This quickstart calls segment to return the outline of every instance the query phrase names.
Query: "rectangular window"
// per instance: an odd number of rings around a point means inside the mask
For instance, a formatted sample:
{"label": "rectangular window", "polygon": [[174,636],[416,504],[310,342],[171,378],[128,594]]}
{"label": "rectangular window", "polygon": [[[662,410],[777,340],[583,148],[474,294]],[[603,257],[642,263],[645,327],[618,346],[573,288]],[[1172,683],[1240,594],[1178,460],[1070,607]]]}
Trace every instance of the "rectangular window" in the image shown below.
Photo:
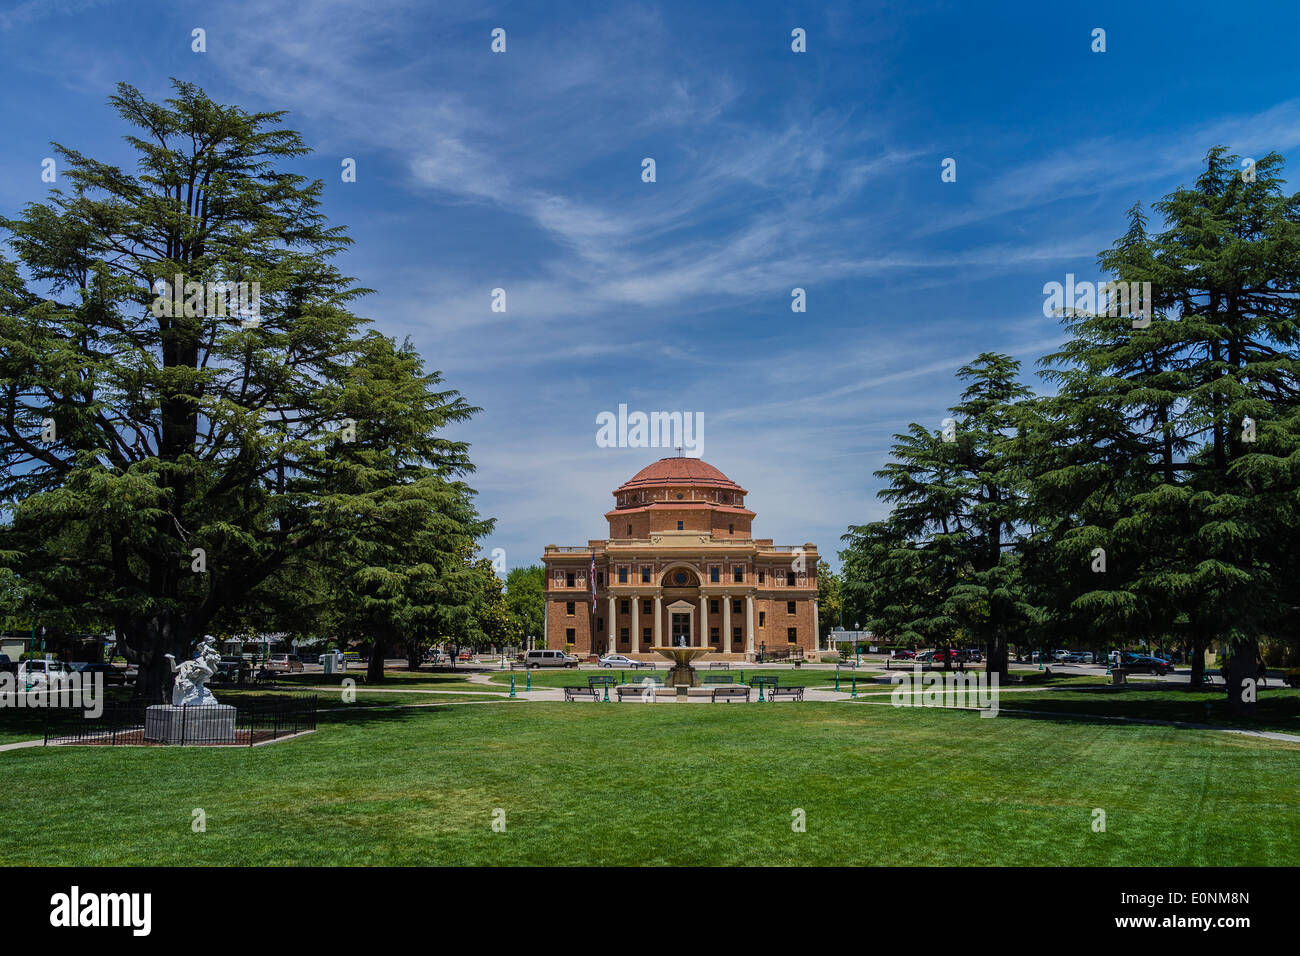
{"label": "rectangular window", "polygon": [[598,586],[603,587],[605,583],[604,578],[603,572],[597,572],[597,582]]}
{"label": "rectangular window", "polygon": [[603,618],[598,617],[596,620],[596,632],[604,632],[604,623]]}
{"label": "rectangular window", "polygon": [[652,601],[648,600],[643,600],[642,609],[642,613],[648,615],[652,613]]}
{"label": "rectangular window", "polygon": [[796,601],[787,601],[787,614],[792,615],[796,614]]}
{"label": "rectangular window", "polygon": [[627,567],[623,566],[618,568],[618,584],[626,584],[628,580],[628,571]]}
{"label": "rectangular window", "polygon": [[684,529],[684,522],[679,519],[676,523],[676,530],[680,531]]}
{"label": "rectangular window", "polygon": [[792,587],[796,585],[796,575],[792,570],[787,573],[787,586]]}
{"label": "rectangular window", "polygon": [[627,536],[630,537],[632,536],[632,525],[628,523],[627,528]]}
{"label": "rectangular window", "polygon": [[742,643],[743,639],[742,629],[739,627],[733,627],[733,643],[738,644]]}
{"label": "rectangular window", "polygon": [[743,583],[744,579],[744,567],[735,567],[733,570],[733,579],[734,583]]}
{"label": "rectangular window", "polygon": [[797,627],[789,627],[787,630],[787,643],[797,643]]}
{"label": "rectangular window", "polygon": [[644,627],[642,637],[643,640],[649,642],[652,638],[652,629],[649,627]]}
{"label": "rectangular window", "polygon": [[629,629],[625,627],[620,629],[620,640],[625,643],[627,643],[629,639]]}
{"label": "rectangular window", "polygon": [[622,599],[620,603],[620,612],[625,614],[630,613],[630,603],[628,599]]}
{"label": "rectangular window", "polygon": [[742,601],[738,599],[733,600],[732,606],[733,614],[739,614],[743,613]]}
{"label": "rectangular window", "polygon": [[569,601],[571,602],[566,602],[566,612],[567,616],[574,616],[575,612],[575,602]]}
{"label": "rectangular window", "polygon": [[729,524],[728,527],[728,534],[734,534],[734,524]]}
{"label": "rectangular window", "polygon": [[576,586],[576,576],[574,572],[567,572],[565,578],[567,587],[572,588]]}
{"label": "rectangular window", "polygon": [[720,583],[720,568],[717,566],[710,566],[710,583]]}
{"label": "rectangular window", "polygon": [[764,572],[760,570],[758,573],[758,584],[760,585],[764,584],[765,577]]}
{"label": "rectangular window", "polygon": [[759,626],[760,628],[765,626],[765,611],[759,611]]}
{"label": "rectangular window", "polygon": [[719,643],[719,627],[710,627],[710,643]]}
{"label": "rectangular window", "polygon": [[648,567],[641,567],[641,583],[650,583],[651,577],[651,569]]}
{"label": "rectangular window", "polygon": [[575,629],[571,628],[567,628],[565,632],[566,638],[566,642],[570,644],[575,643]]}
{"label": "rectangular window", "polygon": [[711,599],[710,602],[709,613],[714,614],[719,613],[719,603],[717,599]]}

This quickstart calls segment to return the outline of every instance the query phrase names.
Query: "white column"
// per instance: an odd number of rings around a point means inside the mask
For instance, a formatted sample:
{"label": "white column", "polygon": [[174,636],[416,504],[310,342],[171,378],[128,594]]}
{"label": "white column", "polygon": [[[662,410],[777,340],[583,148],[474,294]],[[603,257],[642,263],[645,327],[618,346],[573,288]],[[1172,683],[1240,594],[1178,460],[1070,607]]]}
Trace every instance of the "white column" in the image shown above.
{"label": "white column", "polygon": [[631,648],[633,653],[639,653],[640,649],[639,643],[640,639],[640,613],[642,596],[638,594],[633,596],[633,604],[631,620]]}
{"label": "white column", "polygon": [[699,641],[696,646],[704,647],[708,647],[708,599],[705,595],[701,594],[700,611],[700,630]]}
{"label": "white column", "polygon": [[661,636],[662,599],[660,595],[656,593],[654,608],[654,644],[662,647],[663,643]]}
{"label": "white column", "polygon": [[608,653],[613,654],[616,649],[616,600],[612,595],[608,600],[608,615],[606,624],[607,628],[608,648]]}
{"label": "white column", "polygon": [[747,653],[754,654],[754,596],[750,593],[746,598],[746,624],[747,640],[746,647]]}
{"label": "white column", "polygon": [[720,634],[720,650],[729,652],[731,649],[731,596],[727,593],[723,598],[724,605],[723,609],[724,613],[722,626]]}

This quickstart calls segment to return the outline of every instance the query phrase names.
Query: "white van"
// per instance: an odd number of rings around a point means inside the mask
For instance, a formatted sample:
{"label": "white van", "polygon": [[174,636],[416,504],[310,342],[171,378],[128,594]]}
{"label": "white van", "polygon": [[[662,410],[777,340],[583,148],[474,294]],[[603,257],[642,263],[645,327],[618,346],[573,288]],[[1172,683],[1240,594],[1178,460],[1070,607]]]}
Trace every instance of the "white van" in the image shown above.
{"label": "white van", "polygon": [[554,667],[577,667],[578,659],[559,650],[540,649],[528,651],[525,659],[527,668]]}
{"label": "white van", "polygon": [[18,663],[17,682],[20,685],[44,683],[52,677],[56,679],[66,679],[69,674],[68,668],[62,662],[47,660],[28,660]]}

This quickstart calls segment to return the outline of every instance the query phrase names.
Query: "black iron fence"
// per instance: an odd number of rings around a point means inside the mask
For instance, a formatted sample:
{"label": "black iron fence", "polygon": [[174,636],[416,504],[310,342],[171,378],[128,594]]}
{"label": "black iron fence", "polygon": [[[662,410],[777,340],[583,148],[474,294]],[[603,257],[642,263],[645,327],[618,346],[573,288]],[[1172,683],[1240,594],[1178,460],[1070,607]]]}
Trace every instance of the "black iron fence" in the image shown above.
{"label": "black iron fence", "polygon": [[243,699],[234,703],[185,707],[175,707],[138,701],[106,702],[100,716],[88,716],[82,710],[50,709],[45,712],[45,745],[108,745],[249,746],[316,729],[317,697],[313,695],[278,695]]}

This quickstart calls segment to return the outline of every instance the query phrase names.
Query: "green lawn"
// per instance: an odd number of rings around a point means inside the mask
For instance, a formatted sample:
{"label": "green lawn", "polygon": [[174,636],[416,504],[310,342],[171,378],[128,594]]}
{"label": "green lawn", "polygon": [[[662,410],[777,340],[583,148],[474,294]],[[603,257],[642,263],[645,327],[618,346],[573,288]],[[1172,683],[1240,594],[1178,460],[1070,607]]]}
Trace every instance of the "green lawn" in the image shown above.
{"label": "green lawn", "polygon": [[[9,815],[25,824],[0,830],[0,859],[12,864],[412,865],[417,864],[843,864],[1074,865],[1291,864],[1300,830],[1300,746],[1210,732],[1029,717],[986,719],[965,712],[812,702],[764,706],[567,704],[534,702],[411,709],[341,708],[324,712],[316,734],[260,748],[34,748],[1,754]],[[206,810],[207,833],[191,833],[193,809]],[[1091,831],[1093,807],[1107,811],[1106,833]],[[791,832],[794,809],[807,812],[807,833]],[[492,832],[495,808],[506,811],[506,833]]]}
{"label": "green lawn", "polygon": [[[558,668],[532,670],[532,686],[554,688],[568,685],[587,686],[589,676],[601,675],[624,679],[628,683],[638,683],[652,672],[663,681],[667,680],[668,670],[661,667],[654,671],[610,668],[568,669]],[[736,667],[726,670],[711,671],[706,668],[697,668],[702,678],[711,675],[730,675],[738,684],[743,676],[747,681],[757,674],[777,676],[781,685],[796,685],[834,688],[835,671],[788,667]],[[490,680],[509,686],[511,673],[515,673],[516,689],[525,688],[527,679],[524,671],[504,672],[491,673]],[[858,687],[869,685],[874,677],[880,676],[881,671],[857,670]],[[847,691],[853,671],[843,668],[840,673],[841,689]]]}
{"label": "green lawn", "polygon": [[[359,697],[368,688],[436,690],[471,690],[490,693],[492,689],[467,681],[465,672],[396,671],[386,670],[384,680],[379,683],[367,683],[364,670],[355,670],[329,675],[321,673],[303,673],[277,676],[274,680],[274,685],[310,691],[325,691],[342,689],[344,679],[351,679],[356,683]],[[215,691],[220,695],[219,686]]]}
{"label": "green lawn", "polygon": [[1030,710],[1061,712],[1085,716],[1119,716],[1288,733],[1300,736],[1300,689],[1269,687],[1260,690],[1256,714],[1251,717],[1238,717],[1227,712],[1223,689],[1193,691],[1179,686],[1165,690],[1043,691],[1000,695],[1000,706],[1003,711]]}
{"label": "green lawn", "polygon": [[[345,701],[340,691],[321,688],[314,690],[319,711],[374,706],[407,706],[420,704],[491,700],[500,700],[502,695],[490,692],[490,688],[482,688],[486,693],[448,693],[413,691],[393,692],[358,689],[354,701]],[[235,704],[242,700],[264,697],[285,697],[285,692],[259,690],[255,691],[226,690],[219,693],[219,702]]]}

